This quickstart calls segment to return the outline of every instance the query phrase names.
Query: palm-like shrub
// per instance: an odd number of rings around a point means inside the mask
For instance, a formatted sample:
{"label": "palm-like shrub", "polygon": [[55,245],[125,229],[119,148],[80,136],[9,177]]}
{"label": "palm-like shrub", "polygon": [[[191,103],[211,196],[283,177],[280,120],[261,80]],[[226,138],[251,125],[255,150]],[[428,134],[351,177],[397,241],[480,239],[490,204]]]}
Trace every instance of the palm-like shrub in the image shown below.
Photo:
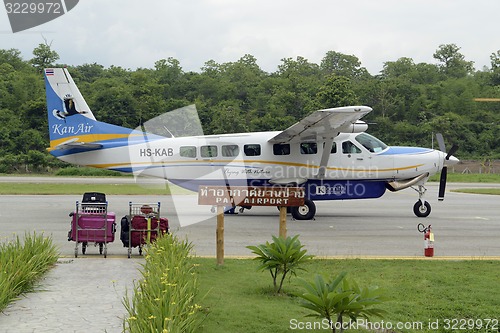
{"label": "palm-like shrub", "polygon": [[301,279],[301,283],[307,292],[297,294],[298,297],[302,298],[302,306],[316,312],[308,316],[327,319],[334,333],[338,327],[342,333],[348,325],[344,325],[344,318],[355,322],[359,317],[368,320],[373,316],[382,318],[386,311],[377,307],[377,306],[386,300],[382,290],[377,287],[361,287],[354,281],[346,278],[347,273],[343,272],[334,279],[326,283],[321,275],[316,275],[313,282],[308,282]]}
{"label": "palm-like shrub", "polygon": [[307,250],[304,249],[297,236],[285,238],[272,236],[274,242],[259,245],[257,246],[247,246],[252,252],[258,256],[253,259],[262,262],[257,269],[263,271],[268,270],[272,276],[274,289],[276,293],[280,293],[286,276],[296,275],[297,270],[304,270],[300,266],[306,261],[314,257],[306,254]]}

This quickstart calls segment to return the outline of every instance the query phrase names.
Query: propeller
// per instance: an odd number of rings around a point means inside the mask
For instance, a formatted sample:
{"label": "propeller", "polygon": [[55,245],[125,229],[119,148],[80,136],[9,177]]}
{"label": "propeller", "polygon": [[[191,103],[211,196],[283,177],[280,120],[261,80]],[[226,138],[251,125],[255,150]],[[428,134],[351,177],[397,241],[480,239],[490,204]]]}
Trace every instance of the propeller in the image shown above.
{"label": "propeller", "polygon": [[446,147],[444,141],[444,139],[441,133],[437,133],[436,136],[438,142],[439,148],[442,152],[446,154],[441,173],[440,178],[439,190],[438,195],[438,200],[443,202],[444,198],[444,197],[447,179],[447,161],[449,161],[451,156],[457,151],[458,147],[458,146],[454,144],[451,148],[447,154],[446,152]]}

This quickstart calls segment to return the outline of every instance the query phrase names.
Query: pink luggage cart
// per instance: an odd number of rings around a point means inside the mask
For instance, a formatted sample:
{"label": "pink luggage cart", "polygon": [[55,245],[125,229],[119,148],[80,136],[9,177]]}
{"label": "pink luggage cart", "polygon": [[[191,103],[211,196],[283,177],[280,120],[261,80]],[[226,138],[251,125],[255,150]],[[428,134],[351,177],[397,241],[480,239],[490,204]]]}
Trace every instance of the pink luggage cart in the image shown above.
{"label": "pink luggage cart", "polygon": [[115,213],[107,211],[108,205],[104,194],[93,192],[91,193],[85,193],[82,202],[76,202],[76,210],[69,215],[72,217],[71,226],[68,236],[68,241],[75,241],[75,259],[78,255],[78,249],[79,243],[82,243],[82,254],[85,254],[89,242],[99,246],[99,253],[104,255],[105,259],[107,256],[107,243],[114,242],[115,224]]}

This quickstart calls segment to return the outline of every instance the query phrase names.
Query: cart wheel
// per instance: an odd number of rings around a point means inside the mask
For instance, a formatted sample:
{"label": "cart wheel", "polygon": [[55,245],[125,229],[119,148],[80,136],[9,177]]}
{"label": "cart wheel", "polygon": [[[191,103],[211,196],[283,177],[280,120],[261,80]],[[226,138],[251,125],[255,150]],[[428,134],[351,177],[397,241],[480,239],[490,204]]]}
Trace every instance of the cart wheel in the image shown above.
{"label": "cart wheel", "polygon": [[87,243],[88,242],[83,242],[82,245],[82,254],[85,254],[86,253]]}
{"label": "cart wheel", "polygon": [[102,256],[103,252],[103,243],[99,243],[99,252]]}
{"label": "cart wheel", "polygon": [[128,258],[131,258],[131,253],[132,251],[130,247],[128,250]]}
{"label": "cart wheel", "polygon": [[139,247],[139,255],[142,255],[142,247]]}

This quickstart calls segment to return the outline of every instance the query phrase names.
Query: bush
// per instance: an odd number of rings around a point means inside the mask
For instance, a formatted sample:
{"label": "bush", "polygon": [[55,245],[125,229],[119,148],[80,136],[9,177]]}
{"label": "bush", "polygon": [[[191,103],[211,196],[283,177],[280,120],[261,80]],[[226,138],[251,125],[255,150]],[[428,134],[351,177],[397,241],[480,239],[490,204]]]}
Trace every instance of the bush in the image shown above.
{"label": "bush", "polygon": [[12,241],[6,243],[0,244],[0,311],[4,309],[15,297],[22,293],[30,291],[35,283],[51,266],[55,264],[58,258],[58,251],[50,238],[46,238],[41,235],[34,234],[26,234],[22,243],[18,236]]}
{"label": "bush", "polygon": [[386,300],[381,290],[377,287],[361,287],[354,281],[346,278],[347,273],[343,272],[334,279],[329,282],[325,282],[321,275],[316,275],[313,282],[308,282],[301,279],[301,283],[306,290],[306,293],[298,293],[297,296],[303,299],[302,306],[315,312],[311,317],[326,318],[330,324],[333,333],[339,328],[342,333],[344,328],[350,325],[344,325],[344,317],[351,321],[355,321],[359,318],[363,318],[369,320],[370,316],[383,317],[385,311],[375,306]]}
{"label": "bush", "polygon": [[196,332],[201,322],[201,308],[195,301],[198,294],[198,283],[190,255],[192,245],[186,241],[180,241],[169,233],[160,237],[146,249],[145,264],[143,264],[142,279],[134,284],[134,294],[130,298],[127,292],[123,302],[129,316],[124,321],[124,331],[135,332],[167,332],[171,333],[182,332]]}
{"label": "bush", "polygon": [[88,167],[65,167],[67,168],[62,168],[56,172],[56,176],[100,176],[105,177],[122,176],[125,175],[119,172],[105,169],[100,169]]}
{"label": "bush", "polygon": [[253,259],[262,262],[258,269],[259,270],[269,270],[273,280],[274,291],[280,294],[285,278],[289,272],[292,275],[296,275],[296,271],[303,268],[300,267],[304,262],[314,257],[310,255],[306,255],[307,251],[302,249],[303,247],[300,242],[297,235],[292,238],[288,237],[285,239],[281,237],[277,237],[273,236],[273,243],[267,242],[258,246],[247,246],[257,257]]}

